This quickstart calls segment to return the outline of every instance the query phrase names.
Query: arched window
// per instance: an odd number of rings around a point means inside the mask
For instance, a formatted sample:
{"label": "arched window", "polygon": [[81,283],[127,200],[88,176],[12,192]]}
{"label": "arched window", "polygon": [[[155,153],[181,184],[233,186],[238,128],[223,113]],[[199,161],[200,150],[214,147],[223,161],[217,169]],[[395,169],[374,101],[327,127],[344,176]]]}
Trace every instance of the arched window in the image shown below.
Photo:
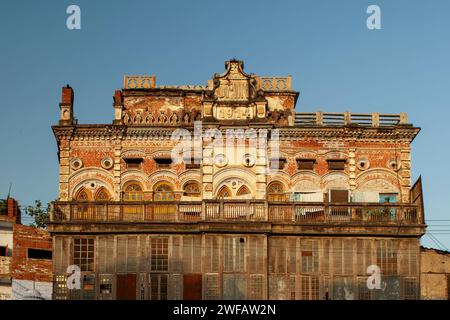
{"label": "arched window", "polygon": [[217,193],[217,198],[228,198],[232,196],[231,193],[230,189],[226,186],[225,185],[221,187]]}
{"label": "arched window", "polygon": [[133,183],[126,186],[123,192],[123,200],[126,201],[142,201],[143,199],[143,192],[142,188],[139,184],[135,183]]}
{"label": "arched window", "polygon": [[238,197],[241,196],[246,196],[250,195],[251,197],[251,193],[247,186],[243,185],[245,186],[241,186],[238,190],[236,194]]}
{"label": "arched window", "polygon": [[90,197],[88,191],[83,188],[79,190],[76,195],[75,198],[76,201],[89,201],[90,199]]}
{"label": "arched window", "polygon": [[201,196],[200,192],[200,188],[199,183],[193,181],[185,184],[183,190],[184,188],[184,196],[193,197],[199,197]]}
{"label": "arched window", "polygon": [[106,190],[106,189],[102,187],[96,192],[95,197],[95,201],[106,201],[110,200],[110,198],[109,194]]}
{"label": "arched window", "polygon": [[268,186],[267,191],[267,197],[268,201],[283,201],[286,199],[282,183],[278,182],[273,182]]}
{"label": "arched window", "polygon": [[157,184],[154,188],[154,201],[174,201],[174,194],[172,186],[165,182],[162,182]]}

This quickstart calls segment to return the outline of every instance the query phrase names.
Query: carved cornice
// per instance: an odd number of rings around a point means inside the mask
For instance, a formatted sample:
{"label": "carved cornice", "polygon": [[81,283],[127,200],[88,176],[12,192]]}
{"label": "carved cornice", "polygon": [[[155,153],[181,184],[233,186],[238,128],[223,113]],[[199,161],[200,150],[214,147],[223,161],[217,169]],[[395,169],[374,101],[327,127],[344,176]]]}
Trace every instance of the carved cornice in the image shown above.
{"label": "carved cornice", "polygon": [[[411,142],[419,132],[421,128],[399,126],[379,128],[355,127],[339,126],[341,127],[292,127],[278,128],[280,139],[289,141],[310,138],[324,140],[361,140],[368,141],[393,140]],[[75,125],[73,126],[53,126],[52,128],[58,143],[62,140],[105,140],[146,139],[165,140],[170,139],[173,132],[177,129],[185,129],[193,132],[193,127],[182,127],[178,126],[170,127],[140,126],[108,125]],[[211,128],[218,128],[224,135],[228,128],[221,123],[214,125],[210,123],[204,126],[203,130],[207,130]],[[238,127],[245,129],[249,128],[258,129],[258,126],[247,126],[243,125]],[[269,130],[269,137],[272,128],[265,128]]]}

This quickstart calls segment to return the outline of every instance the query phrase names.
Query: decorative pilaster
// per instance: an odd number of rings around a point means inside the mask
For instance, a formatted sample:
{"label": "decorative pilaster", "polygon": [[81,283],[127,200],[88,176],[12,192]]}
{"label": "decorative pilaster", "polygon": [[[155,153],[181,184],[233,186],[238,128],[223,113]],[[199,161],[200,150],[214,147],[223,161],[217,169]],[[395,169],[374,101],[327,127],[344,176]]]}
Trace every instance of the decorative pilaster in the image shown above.
{"label": "decorative pilaster", "polygon": [[400,184],[402,196],[402,202],[409,202],[409,196],[411,185],[411,171],[410,173],[411,161],[410,149],[409,147],[401,150],[400,159],[400,168],[399,170]]}
{"label": "decorative pilaster", "polygon": [[349,184],[350,190],[355,190],[356,188],[356,155],[355,157],[356,152],[356,148],[350,148],[349,151]]}
{"label": "decorative pilaster", "polygon": [[61,140],[59,147],[59,155],[60,159],[59,164],[60,168],[59,181],[59,192],[58,201],[69,201],[69,186],[70,164],[70,140]]}

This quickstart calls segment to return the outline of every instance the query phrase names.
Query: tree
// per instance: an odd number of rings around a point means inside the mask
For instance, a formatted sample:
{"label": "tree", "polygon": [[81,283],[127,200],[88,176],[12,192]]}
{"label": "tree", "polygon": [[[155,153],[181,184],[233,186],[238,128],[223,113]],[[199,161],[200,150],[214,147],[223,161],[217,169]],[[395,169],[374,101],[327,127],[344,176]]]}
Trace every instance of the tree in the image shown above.
{"label": "tree", "polygon": [[43,207],[41,201],[39,200],[35,200],[35,205],[33,206],[28,206],[26,209],[27,214],[33,218],[34,218],[34,223],[30,224],[34,227],[42,228],[45,229],[49,220],[50,204],[47,204],[47,207]]}
{"label": "tree", "polygon": [[7,200],[5,199],[0,199],[0,214],[6,214],[7,212]]}

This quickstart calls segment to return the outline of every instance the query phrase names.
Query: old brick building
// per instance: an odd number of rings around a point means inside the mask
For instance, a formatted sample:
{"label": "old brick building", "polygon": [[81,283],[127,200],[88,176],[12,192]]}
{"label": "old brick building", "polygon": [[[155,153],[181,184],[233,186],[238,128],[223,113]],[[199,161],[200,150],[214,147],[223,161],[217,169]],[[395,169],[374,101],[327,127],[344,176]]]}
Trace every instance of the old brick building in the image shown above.
{"label": "old brick building", "polygon": [[47,231],[30,226],[21,225],[21,211],[18,202],[9,196],[5,201],[6,205],[4,212],[0,212],[0,299],[11,300],[34,299],[38,298],[43,299],[52,299],[53,280],[52,267],[52,239]]}
{"label": "old brick building", "polygon": [[[215,74],[206,86],[157,86],[155,76],[125,76],[123,89],[115,92],[113,105],[115,117],[111,124],[78,124],[73,113],[74,91],[68,86],[62,89],[61,120],[53,129],[57,142],[60,167],[59,200],[54,207],[49,228],[53,236],[54,298],[59,299],[417,299],[420,291],[420,263],[419,240],[425,229],[420,179],[412,188],[410,178],[410,145],[420,129],[409,124],[406,114],[391,115],[340,113],[296,113],[295,108],[299,93],[291,88],[291,77],[263,77],[244,73],[242,61],[226,61],[224,74]],[[382,285],[380,289],[369,289],[367,267],[375,265],[381,269]],[[82,273],[80,290],[67,288],[68,268],[77,265]],[[182,162],[175,155],[183,155]]]}

